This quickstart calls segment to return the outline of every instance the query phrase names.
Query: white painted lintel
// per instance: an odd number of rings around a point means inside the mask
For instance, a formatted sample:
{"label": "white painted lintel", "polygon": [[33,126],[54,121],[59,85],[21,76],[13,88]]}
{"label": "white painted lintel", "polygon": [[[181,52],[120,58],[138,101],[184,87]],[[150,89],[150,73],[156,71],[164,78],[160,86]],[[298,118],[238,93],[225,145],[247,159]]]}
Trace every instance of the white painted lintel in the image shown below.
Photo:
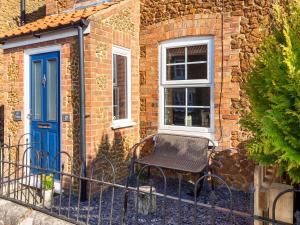
{"label": "white painted lintel", "polygon": [[[19,37],[7,40],[1,47],[3,49],[8,49],[25,46],[40,43],[56,40],[70,37],[77,36],[78,32],[76,28],[66,28],[68,29],[64,29],[53,31],[39,35],[39,37],[36,37],[32,35],[25,36],[23,37]],[[90,32],[90,23],[84,30],[84,34],[89,34]]]}

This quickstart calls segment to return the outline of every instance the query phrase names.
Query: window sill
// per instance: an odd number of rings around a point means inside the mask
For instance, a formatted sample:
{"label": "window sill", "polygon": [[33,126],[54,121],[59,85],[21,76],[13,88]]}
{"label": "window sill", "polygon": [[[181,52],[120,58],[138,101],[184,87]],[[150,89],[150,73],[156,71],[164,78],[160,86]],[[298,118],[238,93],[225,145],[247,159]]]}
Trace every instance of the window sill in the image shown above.
{"label": "window sill", "polygon": [[[205,137],[208,138],[213,141],[216,147],[217,147],[219,143],[217,142],[219,141],[215,140],[215,137],[213,132],[209,132],[193,131],[182,130],[170,129],[161,128],[157,131],[160,133],[167,133],[172,134],[185,135],[201,137]],[[212,143],[209,144],[212,145]]]}
{"label": "window sill", "polygon": [[122,128],[131,127],[136,125],[136,123],[132,121],[114,121],[112,125],[111,126],[111,127],[113,130]]}

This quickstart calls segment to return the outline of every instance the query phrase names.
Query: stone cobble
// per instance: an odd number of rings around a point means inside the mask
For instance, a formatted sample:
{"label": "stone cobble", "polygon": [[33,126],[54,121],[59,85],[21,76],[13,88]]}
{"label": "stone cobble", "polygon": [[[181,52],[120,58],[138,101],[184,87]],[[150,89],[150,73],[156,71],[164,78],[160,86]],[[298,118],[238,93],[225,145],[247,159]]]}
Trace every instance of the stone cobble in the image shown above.
{"label": "stone cobble", "polygon": [[[125,189],[115,188],[114,193],[113,203],[112,205],[112,188],[106,188],[102,195],[101,208],[101,220],[103,224],[109,224],[111,209],[112,207],[112,224],[117,225],[121,224],[124,201]],[[147,225],[152,224],[161,224],[164,217],[163,205],[164,201],[162,197],[157,197],[157,208],[156,213],[146,216],[139,215],[136,223],[135,193],[130,190],[128,197],[127,213],[126,220],[128,225],[139,224]],[[178,202],[177,200],[166,199],[165,203],[166,213],[166,225],[175,225],[179,224],[179,216],[181,215],[182,225],[194,224],[194,205],[191,203],[181,203],[181,214],[180,214]],[[79,220],[86,222],[87,220],[87,213],[89,210],[89,224],[98,224],[98,219],[100,202],[99,201],[100,195],[97,195],[93,198],[91,198],[91,203],[89,206],[88,201],[84,202],[80,202],[79,215]],[[252,206],[251,202],[252,198],[251,194],[241,191],[231,190],[233,198],[233,209],[247,213],[252,213]],[[68,207],[69,197],[67,192],[62,199],[61,212],[63,215],[67,215],[68,211],[70,212],[70,217],[76,220],[78,211],[77,205],[78,203],[78,198],[73,196],[71,198],[71,208]],[[216,206],[227,208],[230,206],[229,201],[230,203],[229,193],[227,189],[223,187],[216,187]],[[204,225],[209,225],[211,221],[212,212],[210,209],[203,207],[197,207],[197,224]],[[174,196],[174,197],[178,196],[178,180],[174,179],[167,179],[167,195]],[[230,225],[230,214],[216,211],[216,224],[221,225]],[[199,202],[208,204],[212,203],[210,199],[211,189],[209,185],[205,185],[205,187],[197,201]],[[182,199],[193,201],[193,197],[188,194],[193,187],[189,182],[182,182]],[[152,181],[158,193],[163,193],[164,187],[162,179],[158,177],[153,177]],[[237,225],[251,225],[251,219],[247,217],[234,216]],[[52,209],[57,213],[60,203],[59,196],[55,200],[55,207]],[[142,185],[148,184],[145,180],[140,184]],[[119,183],[124,185],[126,181]]]}

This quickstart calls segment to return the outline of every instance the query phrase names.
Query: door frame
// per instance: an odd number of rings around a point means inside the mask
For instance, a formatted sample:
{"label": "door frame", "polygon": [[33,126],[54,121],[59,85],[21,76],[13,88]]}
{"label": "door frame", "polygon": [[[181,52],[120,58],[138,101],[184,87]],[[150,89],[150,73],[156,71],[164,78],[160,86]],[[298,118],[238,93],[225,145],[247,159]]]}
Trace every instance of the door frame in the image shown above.
{"label": "door frame", "polygon": [[[30,71],[31,61],[31,56],[33,55],[49,53],[54,52],[59,52],[59,86],[58,90],[59,102],[60,106],[59,107],[59,114],[58,112],[59,120],[59,134],[60,140],[59,144],[60,150],[61,152],[62,146],[62,137],[61,133],[62,129],[62,119],[61,121],[62,115],[62,87],[61,82],[62,72],[61,59],[62,61],[61,54],[61,45],[53,45],[49,46],[45,46],[45,47],[25,49],[24,52],[24,76],[23,80],[24,88],[24,114],[23,119],[24,117],[24,133],[26,134],[31,132],[31,123],[29,115],[30,115],[30,100],[31,92],[30,94],[31,80],[31,75]],[[30,160],[31,152],[29,151],[26,158],[27,164],[29,164]],[[31,138],[29,138],[29,143],[31,143]],[[60,163],[62,163],[62,160],[60,160]]]}

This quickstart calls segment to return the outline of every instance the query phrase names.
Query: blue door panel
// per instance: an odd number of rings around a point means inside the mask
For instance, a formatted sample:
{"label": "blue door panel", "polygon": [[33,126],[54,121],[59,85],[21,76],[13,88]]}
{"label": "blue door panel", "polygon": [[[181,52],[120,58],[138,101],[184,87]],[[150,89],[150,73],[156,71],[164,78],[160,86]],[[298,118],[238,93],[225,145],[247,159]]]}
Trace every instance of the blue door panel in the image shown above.
{"label": "blue door panel", "polygon": [[60,151],[60,100],[59,96],[60,78],[60,52],[51,52],[53,53],[40,54],[31,56],[31,92],[30,96],[31,118],[31,131],[33,139],[32,144],[33,152],[37,152],[39,156],[39,160],[34,160],[35,156],[31,154],[32,163],[36,166],[40,166],[46,169],[55,170],[59,171],[60,167],[60,156],[58,156]]}
{"label": "blue door panel", "polygon": [[38,162],[38,152],[41,151],[42,148],[41,143],[40,141],[34,141],[37,140],[41,140],[41,138],[42,136],[40,131],[35,129],[34,128],[32,134],[33,140],[33,144],[32,142],[33,150],[32,152],[31,150],[31,159],[34,164],[37,164]]}
{"label": "blue door panel", "polygon": [[48,144],[49,154],[54,157],[51,157],[50,160],[50,164],[56,167],[57,168],[59,168],[60,161],[60,157],[57,153],[59,152],[57,148],[58,144],[59,145],[57,137],[57,133],[55,132],[48,132]]}

